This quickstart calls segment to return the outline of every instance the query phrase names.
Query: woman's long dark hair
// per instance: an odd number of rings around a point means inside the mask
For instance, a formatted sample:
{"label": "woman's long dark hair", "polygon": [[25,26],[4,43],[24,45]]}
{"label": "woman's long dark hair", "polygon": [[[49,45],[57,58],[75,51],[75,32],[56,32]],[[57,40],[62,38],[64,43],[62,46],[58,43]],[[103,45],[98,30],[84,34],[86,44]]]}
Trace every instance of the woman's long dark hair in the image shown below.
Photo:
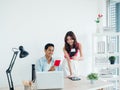
{"label": "woman's long dark hair", "polygon": [[[77,51],[79,46],[78,47],[78,43],[75,35],[72,31],[68,31],[65,36],[64,40],[65,44],[65,49],[68,53],[70,56],[71,57],[75,55]],[[73,46],[71,47],[67,42],[67,38],[69,35],[72,39],[73,40],[74,40]],[[76,48],[75,49],[75,51],[72,55],[70,54],[71,48]]]}

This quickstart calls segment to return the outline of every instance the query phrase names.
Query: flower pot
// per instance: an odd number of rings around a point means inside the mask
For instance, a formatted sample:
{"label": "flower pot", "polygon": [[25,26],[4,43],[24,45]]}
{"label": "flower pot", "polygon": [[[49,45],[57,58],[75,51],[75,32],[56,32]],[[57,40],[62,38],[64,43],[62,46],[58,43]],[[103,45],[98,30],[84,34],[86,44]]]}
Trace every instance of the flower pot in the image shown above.
{"label": "flower pot", "polygon": [[96,23],[96,33],[102,33],[103,32],[102,23],[100,22],[101,23]]}
{"label": "flower pot", "polygon": [[112,60],[111,59],[110,64],[114,64],[115,62],[116,61]]}
{"label": "flower pot", "polygon": [[114,64],[115,62],[116,57],[114,56],[110,56],[109,58],[110,64]]}
{"label": "flower pot", "polygon": [[94,84],[95,82],[95,80],[90,80],[90,84]]}
{"label": "flower pot", "polygon": [[24,90],[31,90],[31,86],[24,86]]}

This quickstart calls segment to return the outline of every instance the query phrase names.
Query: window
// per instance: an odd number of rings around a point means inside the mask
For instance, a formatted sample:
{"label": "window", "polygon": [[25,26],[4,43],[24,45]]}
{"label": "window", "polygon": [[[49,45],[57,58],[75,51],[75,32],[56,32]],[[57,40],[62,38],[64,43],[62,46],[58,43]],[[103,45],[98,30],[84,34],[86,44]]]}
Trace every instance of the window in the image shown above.
{"label": "window", "polygon": [[120,32],[120,0],[107,0],[107,26],[112,28],[114,30],[112,31],[119,32]]}

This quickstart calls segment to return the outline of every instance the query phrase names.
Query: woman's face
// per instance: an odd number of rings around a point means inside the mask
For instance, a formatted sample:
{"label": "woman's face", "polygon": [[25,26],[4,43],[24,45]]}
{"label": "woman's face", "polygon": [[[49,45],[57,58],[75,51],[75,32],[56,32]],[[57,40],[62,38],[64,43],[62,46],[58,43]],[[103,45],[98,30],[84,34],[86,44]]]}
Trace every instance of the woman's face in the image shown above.
{"label": "woman's face", "polygon": [[69,35],[67,38],[67,42],[71,47],[73,45],[74,41]]}
{"label": "woman's face", "polygon": [[46,49],[48,50],[45,50],[45,55],[49,57],[52,57],[54,51],[54,47],[51,46]]}

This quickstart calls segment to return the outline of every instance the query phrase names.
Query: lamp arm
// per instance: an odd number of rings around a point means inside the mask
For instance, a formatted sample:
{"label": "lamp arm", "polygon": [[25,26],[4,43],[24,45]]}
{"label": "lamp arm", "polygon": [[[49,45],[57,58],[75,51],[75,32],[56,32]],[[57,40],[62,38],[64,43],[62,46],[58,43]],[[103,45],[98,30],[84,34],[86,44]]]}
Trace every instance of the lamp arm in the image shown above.
{"label": "lamp arm", "polygon": [[6,71],[8,81],[9,85],[9,89],[12,90],[14,90],[14,87],[11,74],[12,69],[15,62],[16,58],[18,54],[18,51],[15,51],[13,55],[12,59],[8,68]]}
{"label": "lamp arm", "polygon": [[11,72],[8,73],[6,72],[9,85],[9,90],[14,90],[14,87],[12,79]]}
{"label": "lamp arm", "polygon": [[8,69],[7,68],[6,72],[11,72],[12,69],[16,59],[18,52],[17,50],[16,52],[14,52],[13,56]]}

